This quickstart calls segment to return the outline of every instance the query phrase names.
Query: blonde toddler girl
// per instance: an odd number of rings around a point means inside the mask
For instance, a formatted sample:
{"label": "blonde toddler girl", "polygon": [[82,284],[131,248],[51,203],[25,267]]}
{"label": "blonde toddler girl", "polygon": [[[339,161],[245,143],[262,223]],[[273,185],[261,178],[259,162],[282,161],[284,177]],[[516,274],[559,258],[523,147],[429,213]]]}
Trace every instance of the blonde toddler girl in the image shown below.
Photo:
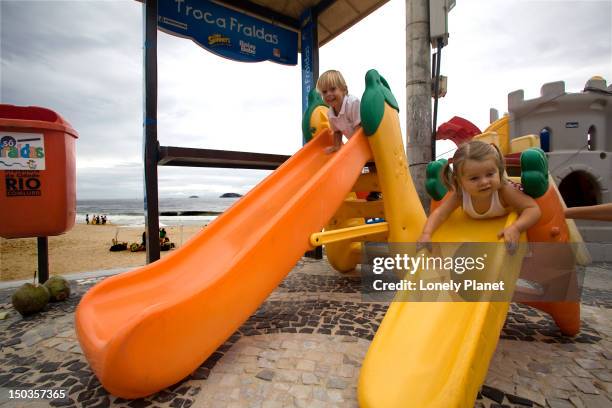
{"label": "blonde toddler girl", "polygon": [[539,207],[532,198],[513,187],[504,177],[504,162],[503,157],[497,146],[479,141],[471,141],[459,146],[453,158],[453,170],[447,163],[443,171],[443,182],[449,189],[449,196],[428,218],[418,242],[422,245],[430,242],[433,233],[450,215],[460,205],[469,217],[477,219],[486,219],[505,215],[511,211],[515,211],[520,215],[515,222],[498,233],[498,238],[503,238],[510,253],[515,251],[521,233],[537,223],[541,215]]}

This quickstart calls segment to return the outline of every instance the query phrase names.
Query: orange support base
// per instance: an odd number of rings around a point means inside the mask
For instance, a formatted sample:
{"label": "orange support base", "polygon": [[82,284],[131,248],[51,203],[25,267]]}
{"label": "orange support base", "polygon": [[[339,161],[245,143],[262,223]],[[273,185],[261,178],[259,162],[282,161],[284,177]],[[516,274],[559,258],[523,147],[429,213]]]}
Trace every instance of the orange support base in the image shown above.
{"label": "orange support base", "polygon": [[563,334],[569,336],[575,336],[580,330],[580,302],[523,302],[523,304],[533,307],[549,314],[553,319]]}

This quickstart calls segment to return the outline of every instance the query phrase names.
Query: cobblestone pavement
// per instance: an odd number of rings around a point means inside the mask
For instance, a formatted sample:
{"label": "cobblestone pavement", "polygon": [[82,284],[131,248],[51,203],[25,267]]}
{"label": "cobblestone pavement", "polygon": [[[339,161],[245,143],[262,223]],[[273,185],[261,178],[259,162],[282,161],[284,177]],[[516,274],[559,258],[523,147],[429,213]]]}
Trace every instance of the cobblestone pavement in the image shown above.
{"label": "cobblestone pavement", "polygon": [[[361,362],[386,311],[387,304],[361,301],[359,276],[340,276],[323,261],[303,259],[252,317],[193,373],[177,384],[147,398],[129,401],[109,395],[91,372],[75,337],[73,322],[75,308],[83,294],[104,277],[72,280],[73,294],[67,302],[50,304],[45,312],[23,319],[11,309],[10,299],[13,289],[0,289],[0,312],[9,311],[8,317],[0,322],[0,408],[17,407],[77,406],[98,407],[308,407],[357,407],[356,388]],[[587,408],[612,407],[612,265],[601,264],[588,268],[583,297],[581,334],[573,338],[563,337],[547,315],[526,306],[512,304],[486,379],[475,406],[489,408],[536,406]],[[59,388],[67,390],[68,398],[42,401],[10,399],[10,390]]]}

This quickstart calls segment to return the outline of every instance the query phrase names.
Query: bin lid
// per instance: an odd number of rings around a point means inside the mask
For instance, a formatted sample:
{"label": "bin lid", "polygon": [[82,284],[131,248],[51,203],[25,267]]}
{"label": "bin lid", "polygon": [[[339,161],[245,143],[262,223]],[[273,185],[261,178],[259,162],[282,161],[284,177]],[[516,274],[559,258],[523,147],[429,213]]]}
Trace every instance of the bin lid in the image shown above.
{"label": "bin lid", "polygon": [[50,130],[62,131],[70,135],[75,138],[78,138],[78,134],[67,121],[54,111],[46,108],[34,106],[20,106],[5,104],[0,104],[0,127],[4,128],[8,127],[15,128],[30,128]]}

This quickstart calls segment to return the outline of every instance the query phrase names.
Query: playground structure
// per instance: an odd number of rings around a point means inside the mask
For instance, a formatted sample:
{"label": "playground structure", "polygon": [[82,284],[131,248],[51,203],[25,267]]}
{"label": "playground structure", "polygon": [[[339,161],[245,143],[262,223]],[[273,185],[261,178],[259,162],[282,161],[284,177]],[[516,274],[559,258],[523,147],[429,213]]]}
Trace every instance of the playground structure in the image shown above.
{"label": "playground structure", "polygon": [[[76,332],[85,355],[105,389],[118,396],[137,399],[173,384],[190,374],[246,320],[275,288],[307,249],[326,244],[330,263],[342,272],[357,265],[355,254],[364,241],[415,242],[426,219],[411,178],[400,131],[397,103],[385,80],[374,69],[366,74],[366,90],[361,101],[362,128],[336,154],[326,155],[323,148],[331,143],[331,133],[321,115],[322,105],[307,112],[316,119],[307,129],[315,137],[278,169],[189,242],[160,261],[108,279],[95,286],[83,298],[76,312]],[[364,361],[359,382],[359,398],[361,406],[470,406],[482,384],[510,303],[506,302],[392,303]],[[552,182],[546,186],[546,172],[527,166],[541,181],[536,187],[544,214],[538,224],[520,238],[550,242],[566,242],[571,233],[562,215],[562,204]],[[472,221],[458,210],[434,235],[434,241],[459,242],[497,242],[496,233],[517,215],[488,220]],[[579,303],[534,304],[552,315],[564,333],[572,336],[579,331]],[[509,256],[500,244],[491,261],[499,269],[504,265],[517,277],[523,254]],[[369,202],[355,198],[353,191],[382,190],[383,200]],[[373,158],[377,171],[361,175],[363,166]],[[366,225],[362,219],[383,216],[386,222]]]}
{"label": "playground structure", "polygon": [[[544,84],[541,88],[540,97],[525,101],[523,89],[512,92],[508,95],[508,138],[513,141],[523,135],[532,134],[539,138],[542,149],[547,153],[551,175],[568,207],[597,205],[612,202],[612,85],[607,86],[606,80],[600,77],[593,77],[587,81],[582,92],[574,93],[566,93],[564,81],[560,81]],[[612,261],[612,255],[607,251],[605,242],[610,242],[612,226],[591,221],[579,221],[578,225],[594,260],[599,261]]]}
{"label": "playground structure", "polygon": [[[157,136],[157,30],[161,29],[167,33],[191,39],[199,45],[218,55],[238,61],[260,61],[267,60],[289,65],[296,64],[298,51],[301,55],[302,113],[307,109],[309,92],[314,88],[319,75],[319,48],[385,4],[389,0],[360,0],[357,5],[346,0],[316,0],[304,3],[266,0],[233,2],[227,1],[194,0],[194,6],[181,7],[182,2],[155,0],[136,0],[143,2],[144,22],[144,118],[143,134],[144,156],[145,222],[147,232],[159,230],[158,184],[157,166],[178,166],[275,170],[288,159],[286,155],[166,146],[160,146]],[[154,262],[160,258],[159,244],[147,233],[147,262]],[[436,2],[439,13],[436,21],[444,20],[443,2]],[[214,25],[206,23],[201,16],[217,15]],[[431,37],[444,36],[445,32],[435,32]],[[193,13],[180,11],[194,8]],[[269,46],[272,38],[275,47]],[[238,21],[229,25],[228,21]]]}
{"label": "playground structure", "polygon": [[[467,120],[457,117],[440,126],[437,139],[449,139],[459,143],[476,135],[481,139],[498,144],[503,153],[516,160],[517,154],[526,147],[539,146],[546,153],[552,178],[568,207],[589,206],[610,202],[612,198],[612,140],[610,136],[612,111],[612,85],[607,86],[605,79],[596,76],[587,81],[581,93],[566,93],[564,81],[543,84],[538,98],[525,100],[523,90],[512,91],[508,96],[508,114],[498,120],[496,111],[492,110],[493,123],[483,132]],[[593,259],[597,261],[612,261],[612,254],[605,249],[609,244],[612,227],[595,221],[579,221],[578,225]]]}

